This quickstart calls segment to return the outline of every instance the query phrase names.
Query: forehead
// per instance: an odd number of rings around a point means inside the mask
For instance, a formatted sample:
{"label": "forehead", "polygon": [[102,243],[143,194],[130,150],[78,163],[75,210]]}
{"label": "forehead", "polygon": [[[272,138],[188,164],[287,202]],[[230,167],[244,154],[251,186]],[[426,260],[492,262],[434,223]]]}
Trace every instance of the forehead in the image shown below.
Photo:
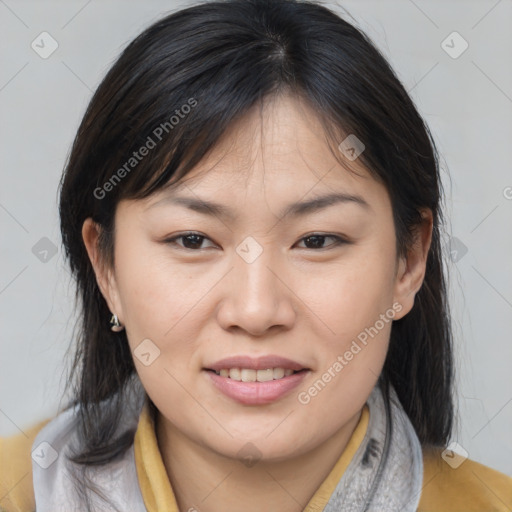
{"label": "forehead", "polygon": [[[294,213],[293,208],[299,202],[304,203],[321,197],[327,207],[330,203],[349,205],[343,211],[351,217],[365,213],[390,217],[391,204],[386,187],[376,180],[358,159],[349,161],[337,147],[337,141],[329,141],[318,116],[308,104],[289,96],[270,99],[255,107],[232,124],[206,156],[186,175],[176,182],[171,181],[165,188],[156,192],[139,204],[146,211],[163,210],[154,207],[183,207],[198,212],[229,219],[265,217],[267,209],[274,216],[286,212]],[[341,201],[329,199],[325,200],[325,196],[337,194],[349,197]],[[305,206],[302,211],[306,214],[321,210]],[[289,219],[303,217],[297,209],[298,215],[290,215]],[[191,202],[197,203],[191,207]]]}
{"label": "forehead", "polygon": [[310,106],[297,98],[286,95],[269,98],[233,123],[213,149],[184,178],[170,186],[169,191],[192,189],[226,192],[270,185],[279,194],[289,194],[300,190],[304,192],[317,186],[341,186],[350,187],[367,186],[369,181],[375,181],[367,169],[357,160],[350,162],[337,147],[336,141],[328,141],[325,131],[317,114]]}

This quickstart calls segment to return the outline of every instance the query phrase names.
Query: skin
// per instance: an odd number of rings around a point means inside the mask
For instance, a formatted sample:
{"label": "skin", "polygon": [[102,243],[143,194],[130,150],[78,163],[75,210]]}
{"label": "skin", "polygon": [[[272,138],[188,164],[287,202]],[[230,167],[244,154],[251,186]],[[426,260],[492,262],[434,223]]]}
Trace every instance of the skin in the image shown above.
{"label": "skin", "polygon": [[[358,160],[345,162],[360,175],[351,174],[329,151],[320,123],[308,106],[287,95],[266,101],[263,110],[254,109],[233,125],[213,151],[186,178],[180,189],[162,191],[144,200],[121,200],[115,214],[115,268],[105,265],[97,248],[98,227],[88,218],[83,226],[83,237],[100,287],[109,306],[125,327],[132,350],[148,337],[161,353],[148,367],[134,357],[136,369],[147,393],[160,411],[155,429],[163,461],[181,512],[194,508],[210,512],[230,510],[258,511],[301,511],[326,477],[347,445],[384,363],[392,324],[390,320],[368,343],[307,405],[299,402],[298,395],[319,379],[365,328],[372,326],[394,303],[402,306],[395,320],[410,312],[423,281],[432,231],[431,211],[426,210],[414,245],[406,258],[397,259],[391,204],[386,188],[372,177]],[[211,383],[204,366],[234,354],[257,356],[273,353],[299,362],[311,370],[300,386],[276,402],[264,405],[243,405],[220,393]],[[361,195],[371,207],[365,209],[353,202],[339,203],[302,217],[279,218],[278,214],[287,204],[336,191]],[[235,219],[204,215],[161,199],[177,195],[212,200],[234,209]],[[256,239],[264,252],[249,264],[235,250],[248,235]],[[252,468],[240,463],[238,452],[248,441],[257,448],[260,459]],[[164,241],[185,231],[195,231],[207,238]],[[330,234],[345,237],[350,243],[336,245]],[[316,232],[327,236],[323,240],[304,240]]]}

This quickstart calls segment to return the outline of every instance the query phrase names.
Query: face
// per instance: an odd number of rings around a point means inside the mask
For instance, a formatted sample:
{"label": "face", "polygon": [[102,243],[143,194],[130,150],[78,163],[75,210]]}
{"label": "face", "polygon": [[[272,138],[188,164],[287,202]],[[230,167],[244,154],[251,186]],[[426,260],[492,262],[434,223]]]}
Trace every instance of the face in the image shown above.
{"label": "face", "polygon": [[[425,257],[430,241],[428,229],[410,260],[397,260],[391,203],[385,187],[373,179],[358,161],[347,162],[359,175],[351,173],[332,156],[313,110],[289,97],[281,97],[250,113],[231,128],[217,148],[176,187],[142,200],[120,202],[115,217],[115,267],[104,272],[95,264],[99,283],[110,308],[125,326],[139,377],[166,425],[195,443],[218,454],[233,458],[248,441],[255,445],[264,459],[277,460],[308,452],[336,434],[361,410],[381,371],[386,355],[392,322],[408,313],[424,276]],[[83,237],[94,262],[94,228],[86,222]],[[338,195],[338,200],[311,203],[328,195]],[[201,201],[215,203],[219,208],[201,206]]]}

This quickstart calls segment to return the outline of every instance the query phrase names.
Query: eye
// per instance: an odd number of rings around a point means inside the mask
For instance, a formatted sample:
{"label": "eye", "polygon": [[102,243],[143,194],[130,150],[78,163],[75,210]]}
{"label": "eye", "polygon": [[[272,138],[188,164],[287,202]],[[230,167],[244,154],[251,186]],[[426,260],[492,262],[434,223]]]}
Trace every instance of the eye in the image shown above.
{"label": "eye", "polygon": [[[315,233],[302,238],[300,241],[304,241],[306,245],[311,245],[305,249],[311,249],[315,250],[332,248],[340,245],[350,243],[345,239],[336,235],[331,235]],[[210,240],[205,236],[195,232],[187,232],[163,241],[166,243],[176,245],[180,248],[188,250],[197,251],[204,249],[202,246],[203,241]],[[332,239],[334,242],[325,247],[324,244],[326,239]],[[182,244],[177,243],[178,240],[183,240]]]}
{"label": "eye", "polygon": [[[178,245],[178,247],[190,250],[202,250],[201,245],[204,240],[209,240],[208,238],[200,234],[193,232],[185,233],[166,240],[165,239],[165,243],[171,244]],[[184,243],[182,244],[177,244],[176,241],[181,239]]]}
{"label": "eye", "polygon": [[[314,233],[302,238],[301,241],[305,241],[306,245],[312,245],[312,247],[305,247],[308,249],[326,249],[335,247],[344,244],[349,243],[348,241],[338,236],[334,235],[320,234]],[[333,242],[326,247],[323,246],[325,239],[329,239],[329,238],[334,240],[334,244]]]}

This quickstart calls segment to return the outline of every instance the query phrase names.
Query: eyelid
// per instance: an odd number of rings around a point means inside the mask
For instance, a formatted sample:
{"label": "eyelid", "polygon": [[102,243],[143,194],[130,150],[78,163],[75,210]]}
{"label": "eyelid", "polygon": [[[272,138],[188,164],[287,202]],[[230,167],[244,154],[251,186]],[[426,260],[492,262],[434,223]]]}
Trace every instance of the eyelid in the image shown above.
{"label": "eyelid", "polygon": [[[335,240],[335,242],[319,249],[312,249],[304,247],[300,248],[306,250],[319,252],[343,245],[349,244],[353,243],[348,238],[343,235],[333,234],[334,233],[311,232],[301,237],[297,243],[301,242],[308,238],[315,237],[331,238]],[[192,249],[184,247],[176,243],[175,241],[188,236],[195,235],[203,239],[214,243],[209,237],[199,232],[191,231],[186,232],[182,232],[164,240],[163,243],[177,245],[181,249],[190,252],[200,252],[206,249]]]}
{"label": "eyelid", "polygon": [[341,245],[349,244],[351,243],[345,236],[329,233],[313,232],[313,233],[305,235],[298,240],[299,243],[308,238],[315,237],[331,238],[335,240],[335,242],[319,249],[309,249],[304,247],[303,249],[307,250],[320,252],[321,251],[340,246]]}
{"label": "eyelid", "polygon": [[188,236],[195,235],[199,237],[214,243],[210,238],[203,234],[199,232],[191,231],[179,233],[163,240],[163,243],[168,244],[173,244],[178,246],[180,249],[191,252],[200,252],[205,249],[190,249],[182,246],[178,244],[176,244],[176,240],[187,237]]}

